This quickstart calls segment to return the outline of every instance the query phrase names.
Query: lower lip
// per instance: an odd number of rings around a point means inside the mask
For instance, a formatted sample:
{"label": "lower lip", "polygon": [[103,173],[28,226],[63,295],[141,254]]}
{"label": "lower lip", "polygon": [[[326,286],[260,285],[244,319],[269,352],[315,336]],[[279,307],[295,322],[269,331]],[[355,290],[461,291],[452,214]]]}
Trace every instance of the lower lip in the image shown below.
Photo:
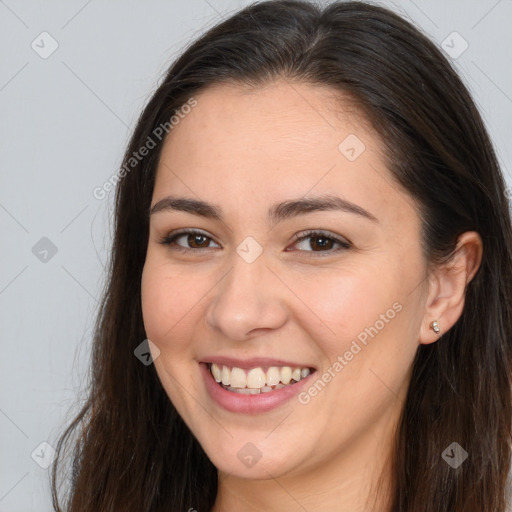
{"label": "lower lip", "polygon": [[224,389],[220,384],[215,381],[206,363],[199,363],[207,390],[211,398],[220,406],[228,411],[247,414],[259,414],[276,408],[298,395],[307,382],[316,371],[292,385],[288,385],[279,389],[255,395],[245,395]]}

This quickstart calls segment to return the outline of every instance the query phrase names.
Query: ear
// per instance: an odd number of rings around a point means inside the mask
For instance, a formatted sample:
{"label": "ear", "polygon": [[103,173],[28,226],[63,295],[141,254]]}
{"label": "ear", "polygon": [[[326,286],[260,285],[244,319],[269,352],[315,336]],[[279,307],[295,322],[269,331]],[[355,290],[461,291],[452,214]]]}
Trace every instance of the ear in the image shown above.
{"label": "ear", "polygon": [[[433,343],[453,326],[459,318],[463,310],[467,285],[474,277],[481,263],[483,248],[482,240],[478,233],[472,231],[463,233],[458,239],[456,248],[453,255],[448,262],[442,264],[434,269],[429,277],[429,284],[425,312],[420,331],[419,342],[423,344]],[[436,321],[441,331],[437,334],[431,327],[432,321]]]}

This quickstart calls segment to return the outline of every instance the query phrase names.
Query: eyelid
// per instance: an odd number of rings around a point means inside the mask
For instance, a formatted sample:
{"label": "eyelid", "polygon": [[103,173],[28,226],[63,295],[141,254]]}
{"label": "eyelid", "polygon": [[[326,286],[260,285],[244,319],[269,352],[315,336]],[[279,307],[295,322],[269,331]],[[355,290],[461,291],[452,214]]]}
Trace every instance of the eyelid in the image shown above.
{"label": "eyelid", "polygon": [[[336,253],[340,251],[347,250],[353,247],[352,242],[346,238],[326,230],[318,229],[310,229],[293,235],[294,244],[302,241],[308,238],[318,238],[323,237],[332,240],[340,246],[336,249],[331,249],[324,251],[309,251],[299,250],[298,252],[310,253],[316,256],[328,256]],[[181,228],[166,235],[158,242],[162,244],[170,246],[172,242],[184,235],[193,234],[201,235],[219,245],[212,236],[202,230],[195,228]],[[183,252],[199,252],[210,249],[212,247],[198,248],[189,248],[177,245],[171,249]]]}
{"label": "eyelid", "polygon": [[329,231],[324,230],[320,229],[311,229],[298,233],[293,236],[294,241],[296,242],[309,237],[323,237],[332,239],[341,244],[352,247],[352,242],[345,237],[336,234]]}
{"label": "eyelid", "polygon": [[[205,232],[196,228],[183,228],[171,232],[161,238],[159,242],[164,245],[171,245],[171,243],[182,236],[190,234],[201,235],[219,245],[212,236]],[[189,248],[181,246],[178,246],[172,249],[177,250],[189,251],[193,252],[202,251],[206,249],[210,249],[210,247],[204,248]]]}

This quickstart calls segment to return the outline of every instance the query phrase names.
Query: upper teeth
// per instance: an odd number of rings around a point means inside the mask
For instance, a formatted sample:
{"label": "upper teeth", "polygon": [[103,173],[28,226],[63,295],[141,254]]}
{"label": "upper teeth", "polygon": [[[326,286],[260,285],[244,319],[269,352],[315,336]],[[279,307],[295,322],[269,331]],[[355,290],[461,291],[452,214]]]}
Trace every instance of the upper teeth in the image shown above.
{"label": "upper teeth", "polygon": [[236,388],[246,388],[260,389],[266,386],[274,386],[280,383],[285,385],[290,383],[291,379],[298,381],[302,378],[306,377],[310,372],[309,368],[293,368],[288,366],[280,367],[270,367],[265,371],[260,367],[253,368],[247,371],[241,368],[235,367],[230,367],[223,365],[219,365],[212,363],[210,367],[210,371],[217,382]]}

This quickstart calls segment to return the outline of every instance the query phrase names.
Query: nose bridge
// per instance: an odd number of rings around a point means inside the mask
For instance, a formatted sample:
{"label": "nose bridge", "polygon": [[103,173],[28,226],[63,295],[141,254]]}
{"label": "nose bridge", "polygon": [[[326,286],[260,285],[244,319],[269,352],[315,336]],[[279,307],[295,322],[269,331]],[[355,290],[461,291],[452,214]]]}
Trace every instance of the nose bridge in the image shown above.
{"label": "nose bridge", "polygon": [[284,323],[286,316],[284,305],[280,299],[279,282],[268,267],[268,261],[264,252],[256,246],[254,239],[250,240],[245,239],[236,249],[231,258],[230,269],[221,281],[216,289],[213,300],[209,304],[207,314],[207,321],[210,326],[222,331],[227,338],[235,340],[244,340],[249,332],[255,329],[275,329]]}

